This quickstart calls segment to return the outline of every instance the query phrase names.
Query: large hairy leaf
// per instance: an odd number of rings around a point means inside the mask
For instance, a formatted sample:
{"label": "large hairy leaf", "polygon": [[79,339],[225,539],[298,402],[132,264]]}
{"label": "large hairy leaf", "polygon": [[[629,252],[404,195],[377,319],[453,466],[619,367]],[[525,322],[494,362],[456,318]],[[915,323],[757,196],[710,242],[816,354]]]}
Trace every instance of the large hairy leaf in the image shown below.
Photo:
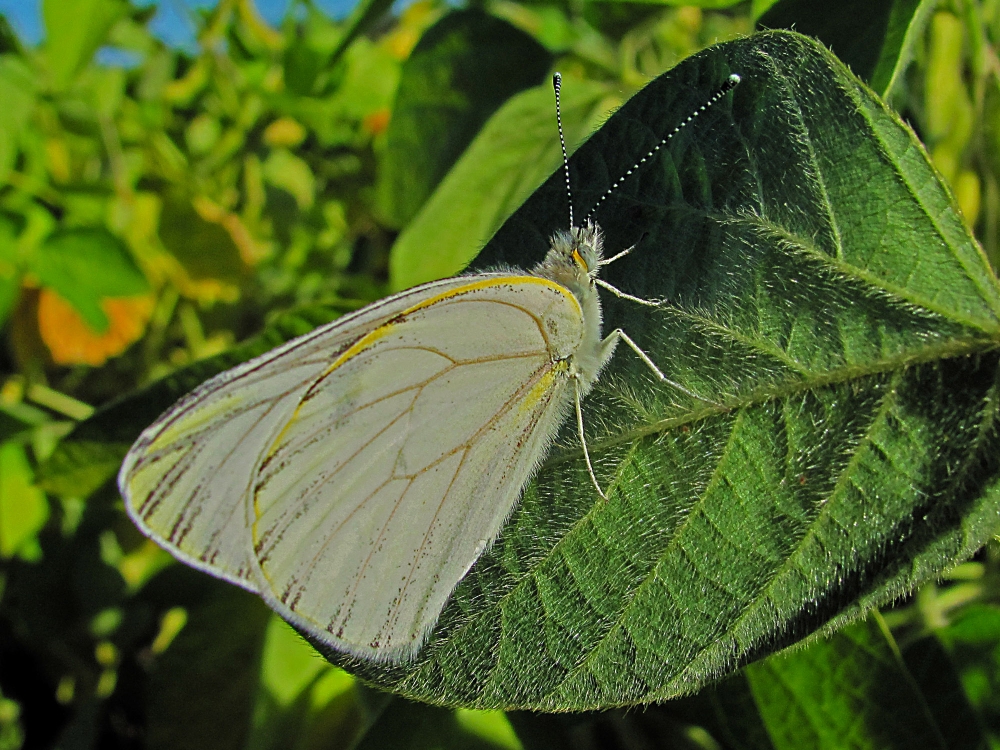
{"label": "large hairy leaf", "polygon": [[[375,665],[327,651],[328,658],[380,687],[433,703],[485,707],[579,710],[650,702],[685,694],[816,631],[830,631],[916,586],[979,547],[997,525],[997,390],[1000,295],[995,278],[912,133],[825,48],[797,34],[777,31],[722,45],[689,59],[628,102],[571,160],[577,219],[655,143],[699,108],[733,71],[744,79],[734,92],[700,115],[599,207],[595,218],[605,230],[608,253],[636,244],[634,252],[608,268],[606,278],[628,293],[665,300],[655,309],[605,295],[606,329],[622,326],[674,380],[702,400],[655,381],[632,353],[622,346],[584,405],[588,442],[607,501],[600,500],[588,478],[573,426],[568,425],[499,539],[458,586],[428,644],[411,664]],[[563,176],[557,172],[510,218],[473,264],[480,269],[502,263],[527,267],[544,256],[551,231],[566,224]],[[125,401],[80,427],[67,444],[91,449],[109,429],[119,439],[142,428],[144,410]],[[71,475],[76,458],[67,450],[47,481]],[[153,389],[148,394],[159,402],[169,389]]]}
{"label": "large hairy leaf", "polygon": [[[591,486],[570,424],[499,539],[457,589],[428,645],[412,664],[388,669],[330,654],[331,658],[378,684],[426,701],[569,711],[654,701],[685,693],[822,628],[832,629],[918,585],[983,543],[997,523],[997,343],[1000,302],[996,280],[913,134],[821,46],[793,33],[769,33],[713,48],[686,61],[628,102],[574,157],[571,168],[579,216],[641,155],[705,101],[733,71],[744,78],[732,95],[701,115],[597,211],[610,252],[638,243],[631,255],[608,268],[607,279],[629,293],[666,300],[659,310],[605,297],[607,329],[621,325],[672,378],[711,404],[656,383],[628,350],[618,352],[584,407],[591,452],[610,500],[601,502]],[[551,230],[566,223],[562,176],[557,173],[505,224],[474,265],[529,264],[543,257]]]}

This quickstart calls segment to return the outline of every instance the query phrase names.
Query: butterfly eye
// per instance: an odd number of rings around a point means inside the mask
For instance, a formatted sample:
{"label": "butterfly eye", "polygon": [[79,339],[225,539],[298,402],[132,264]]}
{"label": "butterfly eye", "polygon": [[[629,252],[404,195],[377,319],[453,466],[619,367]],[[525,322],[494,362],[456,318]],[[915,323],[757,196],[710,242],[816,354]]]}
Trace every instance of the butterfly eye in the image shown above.
{"label": "butterfly eye", "polygon": [[588,265],[580,253],[578,249],[574,249],[571,257],[575,263],[585,271],[589,272],[589,267]]}

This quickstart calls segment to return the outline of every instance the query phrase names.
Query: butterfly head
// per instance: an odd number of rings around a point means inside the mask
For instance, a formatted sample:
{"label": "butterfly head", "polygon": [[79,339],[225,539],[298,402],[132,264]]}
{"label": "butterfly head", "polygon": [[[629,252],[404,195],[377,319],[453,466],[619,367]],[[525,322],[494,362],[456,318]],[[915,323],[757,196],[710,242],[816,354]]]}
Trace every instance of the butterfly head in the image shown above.
{"label": "butterfly head", "polygon": [[551,239],[550,249],[545,258],[532,272],[538,275],[549,278],[573,291],[578,297],[593,289],[602,261],[603,236],[601,230],[595,223],[588,221],[584,226],[555,231]]}

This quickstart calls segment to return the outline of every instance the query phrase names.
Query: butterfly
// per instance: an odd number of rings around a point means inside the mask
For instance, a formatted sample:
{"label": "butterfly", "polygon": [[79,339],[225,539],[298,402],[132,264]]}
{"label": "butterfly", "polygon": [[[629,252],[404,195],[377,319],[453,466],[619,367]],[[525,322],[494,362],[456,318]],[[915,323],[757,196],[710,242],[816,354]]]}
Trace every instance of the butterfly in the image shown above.
{"label": "butterfly", "polygon": [[598,496],[604,497],[587,450],[581,405],[620,342],[629,347],[661,381],[672,382],[621,328],[603,335],[599,288],[641,305],[661,304],[629,295],[599,278],[600,269],[631,252],[631,247],[605,260],[601,230],[591,218],[601,202],[675,134],[740,83],[736,73],[627,172],[599,200],[579,227],[573,221],[568,162],[558,105],[561,78],[555,74],[557,117],[570,209],[569,229],[555,231],[546,257],[529,271],[500,269],[427,283],[388,297],[210,379],[174,405],[139,436],[122,463],[118,483],[130,517],[143,532],[186,564],[259,594],[280,615],[314,640],[357,657],[392,663],[409,661],[420,651],[455,587],[499,534],[565,421],[574,414],[588,473]]}

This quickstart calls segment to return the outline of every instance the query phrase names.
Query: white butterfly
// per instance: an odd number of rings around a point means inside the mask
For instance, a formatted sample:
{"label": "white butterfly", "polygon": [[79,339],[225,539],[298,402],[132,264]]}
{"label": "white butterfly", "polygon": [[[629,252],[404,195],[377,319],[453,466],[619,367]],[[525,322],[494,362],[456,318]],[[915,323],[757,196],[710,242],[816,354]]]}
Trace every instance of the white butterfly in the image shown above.
{"label": "white butterfly", "polygon": [[[467,275],[421,285],[373,304],[210,379],[172,407],[141,435],[124,459],[118,482],[129,514],[142,531],[185,563],[260,594],[281,616],[317,640],[353,655],[390,662],[409,660],[420,650],[456,585],[498,535],[573,407],[588,470],[600,496],[584,438],[581,404],[620,341],[626,343],[662,381],[667,379],[649,358],[620,328],[603,337],[598,285],[638,304],[654,304],[626,294],[597,278],[601,268],[631,251],[604,260],[600,229],[588,218],[582,227],[571,226],[568,231],[556,231],[546,258],[528,272],[505,270]],[[734,74],[719,91],[636,164],[642,164],[682,127],[740,82]]]}

